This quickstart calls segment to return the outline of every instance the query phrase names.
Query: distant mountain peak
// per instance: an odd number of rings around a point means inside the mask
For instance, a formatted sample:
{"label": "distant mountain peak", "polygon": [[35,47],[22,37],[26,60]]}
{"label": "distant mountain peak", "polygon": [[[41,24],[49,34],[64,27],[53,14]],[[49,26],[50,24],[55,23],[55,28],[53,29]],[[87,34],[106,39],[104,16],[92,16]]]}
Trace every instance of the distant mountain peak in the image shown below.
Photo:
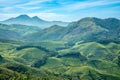
{"label": "distant mountain peak", "polygon": [[20,15],[17,17],[15,18],[26,18],[26,19],[31,17],[28,17],[30,16],[23,14],[25,15]]}
{"label": "distant mountain peak", "polygon": [[39,19],[39,17],[37,16],[35,16],[31,18]]}
{"label": "distant mountain peak", "polygon": [[56,25],[52,25],[51,27],[58,26],[60,25],[54,24]]}
{"label": "distant mountain peak", "polygon": [[41,19],[37,16],[32,17],[33,20],[36,20],[45,21]]}
{"label": "distant mountain peak", "polygon": [[79,20],[80,21],[89,21],[87,20],[92,21],[101,20],[99,18],[93,17],[86,17]]}

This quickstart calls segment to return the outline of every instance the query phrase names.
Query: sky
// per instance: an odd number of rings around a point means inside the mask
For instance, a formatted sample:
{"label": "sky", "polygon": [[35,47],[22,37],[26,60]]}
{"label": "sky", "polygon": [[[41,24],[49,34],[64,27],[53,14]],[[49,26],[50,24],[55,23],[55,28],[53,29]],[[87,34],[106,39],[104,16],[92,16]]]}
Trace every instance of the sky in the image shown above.
{"label": "sky", "polygon": [[30,17],[37,16],[42,19],[50,21],[67,21],[67,22],[71,21],[75,21],[85,17],[90,17],[107,18],[112,17],[120,19],[120,0],[0,0],[0,20],[5,20],[9,18],[18,16],[24,14],[26,14],[30,16]]}

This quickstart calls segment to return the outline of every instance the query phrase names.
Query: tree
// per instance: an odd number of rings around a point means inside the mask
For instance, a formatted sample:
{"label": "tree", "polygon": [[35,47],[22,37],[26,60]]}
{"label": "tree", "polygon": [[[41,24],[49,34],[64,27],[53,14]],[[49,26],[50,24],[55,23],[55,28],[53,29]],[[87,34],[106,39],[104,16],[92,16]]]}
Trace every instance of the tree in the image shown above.
{"label": "tree", "polygon": [[117,63],[120,68],[120,56],[118,56],[118,62]]}
{"label": "tree", "polygon": [[34,67],[38,68],[42,66],[46,63],[47,57],[43,57],[43,58],[38,60],[33,63],[32,67]]}
{"label": "tree", "polygon": [[4,60],[3,59],[3,58],[0,54],[0,61]]}

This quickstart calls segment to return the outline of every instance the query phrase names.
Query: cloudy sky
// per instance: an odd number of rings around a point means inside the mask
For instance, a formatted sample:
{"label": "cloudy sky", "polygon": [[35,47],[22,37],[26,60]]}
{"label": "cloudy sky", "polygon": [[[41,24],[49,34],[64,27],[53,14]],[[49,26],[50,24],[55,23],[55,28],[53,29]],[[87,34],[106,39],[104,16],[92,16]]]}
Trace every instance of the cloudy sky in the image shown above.
{"label": "cloudy sky", "polygon": [[4,20],[11,17],[15,17],[22,14],[26,14],[32,17],[33,16],[37,16],[45,20],[49,20],[51,21],[55,20],[60,21],[73,21],[78,20],[84,17],[92,17],[105,18],[112,17],[119,18],[120,20],[120,0],[0,0],[0,20]]}

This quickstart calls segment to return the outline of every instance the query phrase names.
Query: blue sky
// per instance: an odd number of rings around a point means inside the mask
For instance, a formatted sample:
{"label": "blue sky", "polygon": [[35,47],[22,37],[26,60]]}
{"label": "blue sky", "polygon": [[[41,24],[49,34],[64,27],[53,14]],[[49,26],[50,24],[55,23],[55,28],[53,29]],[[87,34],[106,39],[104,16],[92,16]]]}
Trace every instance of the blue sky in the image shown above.
{"label": "blue sky", "polygon": [[120,20],[120,0],[0,0],[0,20],[4,20],[11,17],[15,17],[22,14],[26,14],[32,17],[33,16],[37,16],[45,20],[54,21],[52,20],[63,21],[73,21],[78,20],[85,17],[92,17],[105,18],[112,17],[119,18]]}

